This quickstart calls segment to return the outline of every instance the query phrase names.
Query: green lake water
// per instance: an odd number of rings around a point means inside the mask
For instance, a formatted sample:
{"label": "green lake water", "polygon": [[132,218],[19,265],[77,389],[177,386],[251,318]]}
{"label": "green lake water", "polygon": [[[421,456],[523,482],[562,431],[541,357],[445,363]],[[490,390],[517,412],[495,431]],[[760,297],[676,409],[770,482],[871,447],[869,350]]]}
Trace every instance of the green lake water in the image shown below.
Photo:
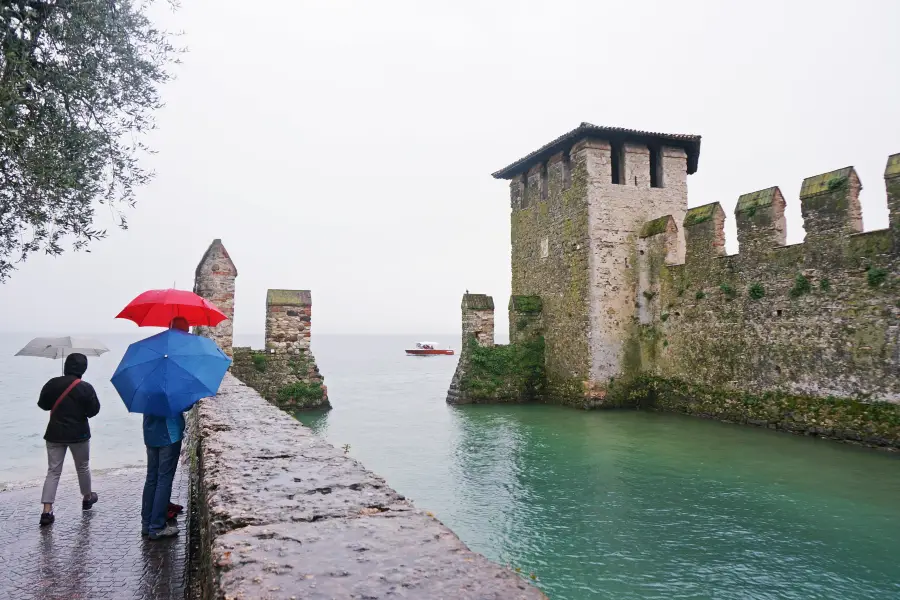
{"label": "green lake water", "polygon": [[349,453],[453,529],[473,549],[534,576],[551,599],[619,598],[804,598],[900,598],[900,456],[766,430],[673,415],[628,411],[584,411],[548,406],[446,406],[444,399],[454,360],[410,358],[401,355],[408,339],[362,338],[353,342],[361,356],[346,356],[347,339],[319,340],[317,351],[335,408],[328,414],[303,414],[299,418],[337,445],[350,444]]}

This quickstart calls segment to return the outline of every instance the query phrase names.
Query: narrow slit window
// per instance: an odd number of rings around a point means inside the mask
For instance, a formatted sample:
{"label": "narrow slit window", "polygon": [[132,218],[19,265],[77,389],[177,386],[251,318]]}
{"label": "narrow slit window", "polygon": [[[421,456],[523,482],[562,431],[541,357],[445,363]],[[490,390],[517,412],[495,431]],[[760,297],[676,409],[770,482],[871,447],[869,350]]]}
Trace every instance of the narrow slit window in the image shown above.
{"label": "narrow slit window", "polygon": [[651,187],[658,188],[664,188],[664,181],[662,165],[662,151],[660,147],[650,147],[650,177]]}
{"label": "narrow slit window", "polygon": [[548,168],[547,163],[542,163],[540,171],[540,200],[546,200],[549,195]]}
{"label": "narrow slit window", "polygon": [[611,172],[612,176],[611,180],[613,184],[624,184],[624,149],[621,143],[613,143],[611,151]]}
{"label": "narrow slit window", "polygon": [[562,185],[563,189],[568,189],[571,185],[571,158],[569,153],[567,151],[563,154],[561,166],[562,172]]}
{"label": "narrow slit window", "polygon": [[529,179],[526,173],[525,175],[522,176],[521,189],[521,209],[525,209],[528,208],[529,186]]}

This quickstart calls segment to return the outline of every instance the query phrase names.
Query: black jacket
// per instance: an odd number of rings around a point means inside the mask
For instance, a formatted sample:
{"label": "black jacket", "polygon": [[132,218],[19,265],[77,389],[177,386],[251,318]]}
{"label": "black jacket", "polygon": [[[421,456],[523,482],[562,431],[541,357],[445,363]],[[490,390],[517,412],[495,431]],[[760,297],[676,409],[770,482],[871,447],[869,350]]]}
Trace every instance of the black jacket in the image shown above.
{"label": "black jacket", "polygon": [[[88,382],[80,381],[60,403],[56,411],[51,415],[44,438],[46,441],[58,443],[75,443],[90,440],[90,430],[88,419],[98,414],[100,406],[95,390]],[[63,376],[50,379],[41,390],[38,406],[45,411],[50,411],[60,396],[73,381],[83,375],[87,367],[87,359],[83,354],[75,353],[66,358]]]}

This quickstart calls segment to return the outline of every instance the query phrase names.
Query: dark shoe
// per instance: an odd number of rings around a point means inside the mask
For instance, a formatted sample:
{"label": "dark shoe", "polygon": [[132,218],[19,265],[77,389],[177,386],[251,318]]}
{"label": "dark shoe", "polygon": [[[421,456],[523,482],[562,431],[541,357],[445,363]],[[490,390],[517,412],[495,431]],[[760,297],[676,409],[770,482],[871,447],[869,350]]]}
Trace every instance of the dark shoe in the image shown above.
{"label": "dark shoe", "polygon": [[50,525],[54,523],[55,519],[55,515],[51,512],[52,513],[42,513],[40,517],[40,526],[42,527]]}
{"label": "dark shoe", "polygon": [[141,532],[141,537],[145,538],[149,537],[149,530],[145,529],[142,529]]}
{"label": "dark shoe", "polygon": [[172,525],[167,525],[163,530],[156,532],[151,532],[149,535],[149,539],[154,541],[166,538],[171,537],[177,536],[179,532],[178,528]]}
{"label": "dark shoe", "polygon": [[170,502],[167,508],[167,512],[171,514],[179,514],[183,511],[184,507],[182,505],[176,504]]}
{"label": "dark shoe", "polygon": [[93,492],[91,494],[90,500],[83,500],[82,505],[83,510],[90,510],[94,504],[98,501],[98,497],[97,493]]}

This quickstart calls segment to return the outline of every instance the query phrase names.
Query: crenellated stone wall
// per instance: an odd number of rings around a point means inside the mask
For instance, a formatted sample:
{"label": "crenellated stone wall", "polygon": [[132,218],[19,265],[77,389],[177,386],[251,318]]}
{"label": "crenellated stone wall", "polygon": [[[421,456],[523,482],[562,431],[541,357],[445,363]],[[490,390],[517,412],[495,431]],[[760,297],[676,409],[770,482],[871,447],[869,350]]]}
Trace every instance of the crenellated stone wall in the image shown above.
{"label": "crenellated stone wall", "polygon": [[727,257],[724,250],[724,212],[718,202],[689,210],[683,223],[687,249],[684,264],[671,264],[665,232],[650,229],[641,241],[639,302],[646,304],[646,316],[633,326],[624,372],[626,378],[635,377],[657,407],[881,446],[900,447],[900,228],[895,217],[900,197],[900,154],[890,157],[885,176],[892,227],[863,233],[859,197],[861,182],[852,166],[805,179],[800,198],[806,238],[802,244],[784,246],[784,199],[778,187],[741,195],[735,211],[741,252]]}
{"label": "crenellated stone wall", "polygon": [[[697,170],[700,137],[582,125],[494,174],[511,182],[513,294],[540,298],[545,375],[542,394],[519,397],[586,407],[647,406],[890,447],[900,447],[900,155],[890,156],[885,172],[890,228],[864,233],[859,198],[861,182],[852,166],[805,179],[800,193],[806,238],[803,244],[785,246],[785,199],[777,186],[742,195],[735,210],[740,254],[726,256],[724,226],[726,216],[718,202],[687,209],[687,175]],[[470,345],[454,380],[459,390],[480,360],[482,376],[498,366],[478,345]],[[512,401],[514,387],[504,386],[497,400]],[[516,334],[511,314],[511,340]]]}

